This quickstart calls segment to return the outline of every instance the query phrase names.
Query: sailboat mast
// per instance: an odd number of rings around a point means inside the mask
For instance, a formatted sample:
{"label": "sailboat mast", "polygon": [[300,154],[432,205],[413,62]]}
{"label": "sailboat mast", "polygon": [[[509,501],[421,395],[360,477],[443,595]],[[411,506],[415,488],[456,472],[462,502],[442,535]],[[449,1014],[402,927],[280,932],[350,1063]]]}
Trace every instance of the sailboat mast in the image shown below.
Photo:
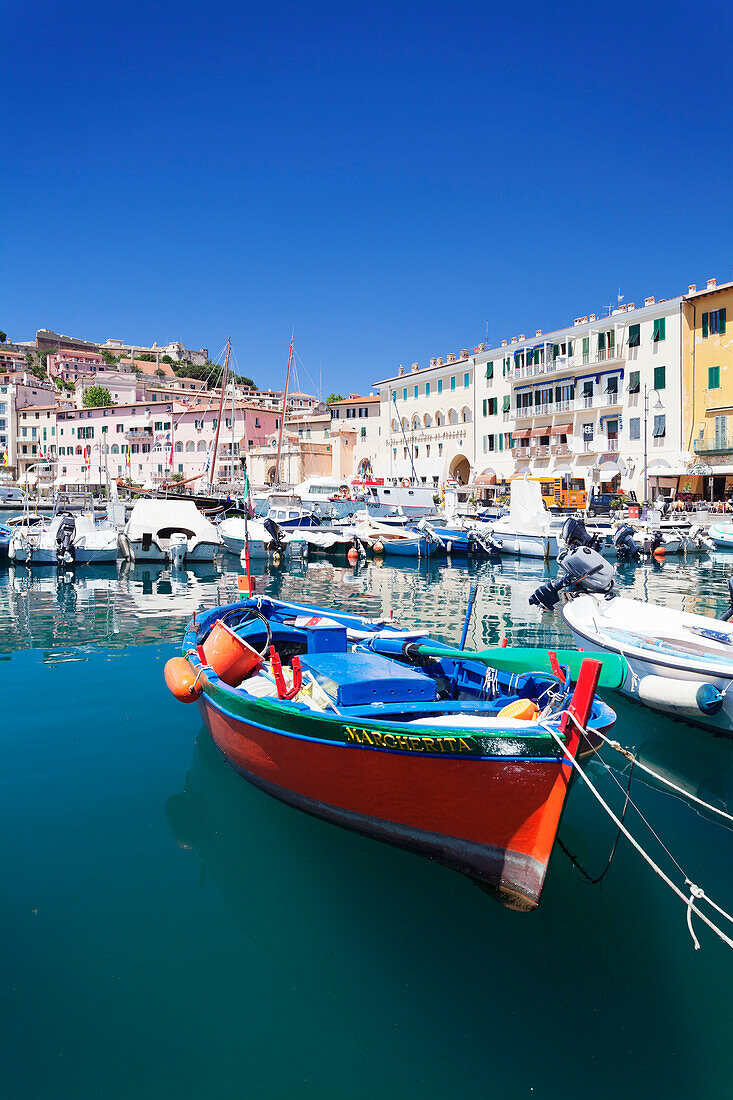
{"label": "sailboat mast", "polygon": [[291,335],[285,385],[281,418],[279,432],[275,476],[275,485],[280,486],[280,461],[282,442],[284,424],[290,374],[291,368],[293,349],[293,335]]}
{"label": "sailboat mast", "polygon": [[214,442],[212,462],[209,482],[212,489],[215,474],[218,443],[224,401],[225,387],[231,347],[231,337],[229,337],[227,345],[221,385],[221,391],[217,423]]}

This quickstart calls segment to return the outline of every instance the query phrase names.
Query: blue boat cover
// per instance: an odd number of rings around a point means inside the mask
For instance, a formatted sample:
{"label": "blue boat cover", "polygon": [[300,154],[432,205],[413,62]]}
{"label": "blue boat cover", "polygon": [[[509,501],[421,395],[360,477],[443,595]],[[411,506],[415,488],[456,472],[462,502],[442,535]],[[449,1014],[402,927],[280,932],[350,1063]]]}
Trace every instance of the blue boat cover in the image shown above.
{"label": "blue boat cover", "polygon": [[355,706],[377,702],[392,703],[431,701],[436,700],[437,686],[434,680],[419,670],[400,664],[373,652],[356,651],[347,653],[309,653],[301,657],[301,664],[304,671],[310,672],[337,706]]}

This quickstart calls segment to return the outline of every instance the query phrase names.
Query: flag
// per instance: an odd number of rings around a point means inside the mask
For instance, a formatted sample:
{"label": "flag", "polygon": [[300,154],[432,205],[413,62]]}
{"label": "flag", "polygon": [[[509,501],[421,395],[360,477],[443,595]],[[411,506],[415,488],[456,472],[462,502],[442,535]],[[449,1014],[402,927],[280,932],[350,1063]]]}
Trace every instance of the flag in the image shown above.
{"label": "flag", "polygon": [[3,461],[3,466],[8,468],[9,464],[9,454],[7,450],[4,452]]}
{"label": "flag", "polygon": [[131,452],[130,453],[129,447],[126,453],[126,464],[128,468],[129,470],[131,466],[131,460],[130,456]]}
{"label": "flag", "polygon": [[171,443],[169,459],[169,466],[173,467],[174,457],[174,445],[171,439]]}
{"label": "flag", "polygon": [[84,460],[87,466],[90,466],[91,462],[91,448],[87,446],[84,449]]}

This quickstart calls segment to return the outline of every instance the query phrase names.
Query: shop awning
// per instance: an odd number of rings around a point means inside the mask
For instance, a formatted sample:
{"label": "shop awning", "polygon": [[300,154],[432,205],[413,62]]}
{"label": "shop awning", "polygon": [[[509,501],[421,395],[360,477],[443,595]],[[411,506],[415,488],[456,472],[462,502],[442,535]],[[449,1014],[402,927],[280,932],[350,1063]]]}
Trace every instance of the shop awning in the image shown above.
{"label": "shop awning", "polygon": [[565,424],[561,425],[556,425],[550,429],[550,435],[571,435],[573,430],[571,424]]}
{"label": "shop awning", "polygon": [[531,434],[531,429],[528,428],[524,429],[525,428],[512,432],[512,436],[514,440],[524,440],[529,438]]}
{"label": "shop awning", "polygon": [[572,474],[572,467],[568,464],[562,464],[552,469],[551,474],[559,476]]}
{"label": "shop awning", "polygon": [[623,472],[617,461],[608,460],[600,464],[599,471],[602,476],[612,477]]}
{"label": "shop awning", "polygon": [[550,432],[549,426],[544,426],[540,428],[533,428],[530,433],[530,438],[539,438],[545,436],[549,436]]}
{"label": "shop awning", "polygon": [[657,460],[649,464],[647,471],[648,476],[666,475],[670,474],[671,470],[670,464],[663,460]]}
{"label": "shop awning", "polygon": [[475,477],[473,484],[474,486],[479,487],[491,486],[496,484],[496,475],[494,471],[485,471]]}

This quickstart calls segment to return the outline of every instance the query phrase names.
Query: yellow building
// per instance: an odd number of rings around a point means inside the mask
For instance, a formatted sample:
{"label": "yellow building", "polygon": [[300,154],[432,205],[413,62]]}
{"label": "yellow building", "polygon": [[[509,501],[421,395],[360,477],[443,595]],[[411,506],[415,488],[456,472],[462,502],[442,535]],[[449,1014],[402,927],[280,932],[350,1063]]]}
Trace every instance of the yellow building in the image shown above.
{"label": "yellow building", "polygon": [[729,497],[733,491],[733,282],[718,286],[715,279],[709,279],[705,289],[699,291],[692,285],[682,304],[683,408],[683,448],[693,455],[689,478],[680,477],[679,492],[719,500]]}

